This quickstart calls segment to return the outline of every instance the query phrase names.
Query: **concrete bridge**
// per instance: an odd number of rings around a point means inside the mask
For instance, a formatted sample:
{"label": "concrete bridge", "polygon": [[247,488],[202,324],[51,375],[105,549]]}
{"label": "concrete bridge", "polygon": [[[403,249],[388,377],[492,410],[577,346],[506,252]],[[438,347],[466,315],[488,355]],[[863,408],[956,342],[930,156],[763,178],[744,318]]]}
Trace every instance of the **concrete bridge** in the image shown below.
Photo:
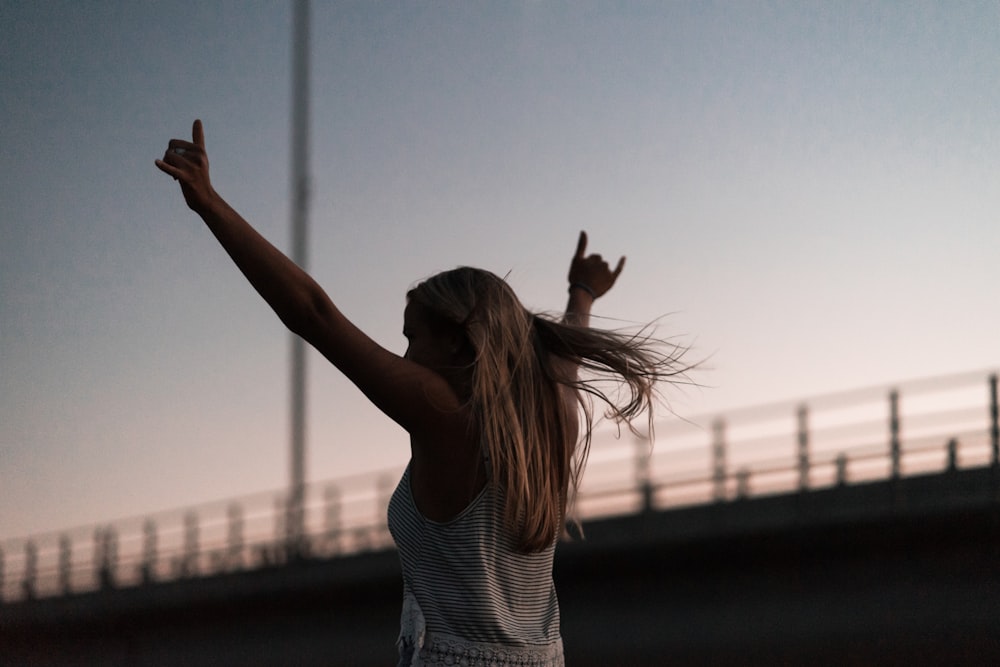
{"label": "concrete bridge", "polygon": [[[561,545],[555,562],[567,659],[569,665],[744,664],[990,664],[1000,662],[1000,469],[997,459],[996,378],[976,384],[984,398],[973,409],[950,395],[970,389],[957,381],[873,393],[885,409],[876,448],[852,418],[820,427],[822,411],[857,411],[860,393],[813,400],[792,410],[790,438],[761,434],[783,409],[753,409],[699,431],[712,436],[700,475],[682,473],[683,449],[669,446],[683,434],[658,432],[656,452],[673,464],[664,475],[646,445],[630,446],[628,484],[613,484],[600,474],[622,463],[597,447],[584,503],[586,539]],[[151,521],[137,521],[138,548],[130,548],[125,525],[89,531],[92,555],[81,565],[65,533],[3,543],[7,557],[0,615],[0,665],[393,665],[401,592],[398,563],[379,523],[350,525],[344,491],[325,507],[328,523],[305,544],[254,543],[231,504],[220,528],[199,524],[186,509],[178,539],[150,529]],[[900,396],[932,395],[925,412],[907,414]],[[761,442],[787,444],[784,466]],[[742,458],[744,441],[769,457]],[[372,504],[378,512],[385,485],[376,483]],[[836,436],[846,432],[857,446],[841,448]]]}

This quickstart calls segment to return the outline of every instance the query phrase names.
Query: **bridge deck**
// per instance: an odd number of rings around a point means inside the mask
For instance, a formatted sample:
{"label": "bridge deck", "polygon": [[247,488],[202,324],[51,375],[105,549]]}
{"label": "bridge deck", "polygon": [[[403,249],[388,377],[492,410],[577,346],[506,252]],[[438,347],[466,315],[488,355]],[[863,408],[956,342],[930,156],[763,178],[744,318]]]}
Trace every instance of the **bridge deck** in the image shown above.
{"label": "bridge deck", "polygon": [[[585,524],[587,539],[561,545],[555,565],[569,665],[735,662],[739,664],[914,662],[983,664],[1000,658],[1000,470],[988,467],[604,519]],[[50,665],[82,660],[88,664],[392,664],[401,586],[395,552],[384,550],[332,559],[317,559],[250,571],[0,605],[0,664]]]}

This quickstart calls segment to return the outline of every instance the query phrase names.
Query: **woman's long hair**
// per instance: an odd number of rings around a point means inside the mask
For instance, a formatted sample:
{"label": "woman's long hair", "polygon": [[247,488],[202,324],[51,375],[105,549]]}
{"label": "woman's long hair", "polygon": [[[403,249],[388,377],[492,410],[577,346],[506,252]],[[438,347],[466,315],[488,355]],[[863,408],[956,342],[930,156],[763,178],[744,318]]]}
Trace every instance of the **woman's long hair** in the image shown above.
{"label": "woman's long hair", "polygon": [[[577,490],[589,450],[594,419],[592,404],[594,398],[607,406],[606,416],[631,428],[633,420],[645,411],[651,429],[657,383],[683,374],[689,368],[680,363],[684,348],[652,339],[643,332],[631,335],[567,324],[527,311],[506,282],[488,271],[464,267],[434,275],[408,292],[408,298],[462,329],[472,354],[470,403],[476,427],[480,430],[491,482],[505,492],[505,522],[517,537],[518,548],[526,553],[545,549],[564,531],[568,505]],[[574,400],[585,416],[583,436],[578,439],[578,416]],[[588,377],[581,379],[576,369],[582,369]]]}

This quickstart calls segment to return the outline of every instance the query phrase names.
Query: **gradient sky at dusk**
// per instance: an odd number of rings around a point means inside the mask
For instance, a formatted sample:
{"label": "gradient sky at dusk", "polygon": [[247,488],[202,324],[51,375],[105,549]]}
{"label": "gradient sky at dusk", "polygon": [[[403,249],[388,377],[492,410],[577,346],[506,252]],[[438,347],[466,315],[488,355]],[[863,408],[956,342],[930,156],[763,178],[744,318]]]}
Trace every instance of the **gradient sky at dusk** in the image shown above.
{"label": "gradient sky at dusk", "polygon": [[[310,270],[345,313],[388,348],[401,352],[404,293],[421,277],[465,263],[505,274],[530,308],[555,311],[564,306],[566,269],[580,228],[589,231],[592,251],[629,258],[618,285],[594,310],[610,327],[662,318],[659,329],[711,360],[694,378],[706,387],[670,394],[679,414],[694,414],[912,378],[997,367],[1000,362],[1000,6],[995,2],[313,2]],[[287,483],[289,336],[184,203],[175,184],[152,165],[171,137],[189,137],[191,120],[203,118],[215,188],[280,248],[289,246],[290,2],[0,2],[0,537],[12,537],[280,487]],[[308,478],[314,481],[406,462],[407,438],[315,353],[310,356]]]}

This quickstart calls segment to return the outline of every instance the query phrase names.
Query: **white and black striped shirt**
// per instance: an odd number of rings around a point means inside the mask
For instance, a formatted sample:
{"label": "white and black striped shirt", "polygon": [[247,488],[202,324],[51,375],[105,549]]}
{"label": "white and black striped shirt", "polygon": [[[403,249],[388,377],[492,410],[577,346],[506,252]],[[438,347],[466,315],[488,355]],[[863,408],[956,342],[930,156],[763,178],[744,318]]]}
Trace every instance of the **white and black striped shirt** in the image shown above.
{"label": "white and black striped shirt", "polygon": [[399,552],[404,582],[404,598],[414,597],[428,639],[407,637],[408,629],[403,627],[401,646],[405,644],[429,647],[433,638],[458,639],[460,644],[484,647],[506,647],[516,652],[519,660],[531,656],[531,664],[562,664],[558,601],[551,573],[556,540],[543,551],[527,554],[516,551],[516,538],[504,526],[503,490],[488,485],[454,520],[436,523],[420,514],[412,498],[408,466],[390,501],[388,512],[388,525]]}

